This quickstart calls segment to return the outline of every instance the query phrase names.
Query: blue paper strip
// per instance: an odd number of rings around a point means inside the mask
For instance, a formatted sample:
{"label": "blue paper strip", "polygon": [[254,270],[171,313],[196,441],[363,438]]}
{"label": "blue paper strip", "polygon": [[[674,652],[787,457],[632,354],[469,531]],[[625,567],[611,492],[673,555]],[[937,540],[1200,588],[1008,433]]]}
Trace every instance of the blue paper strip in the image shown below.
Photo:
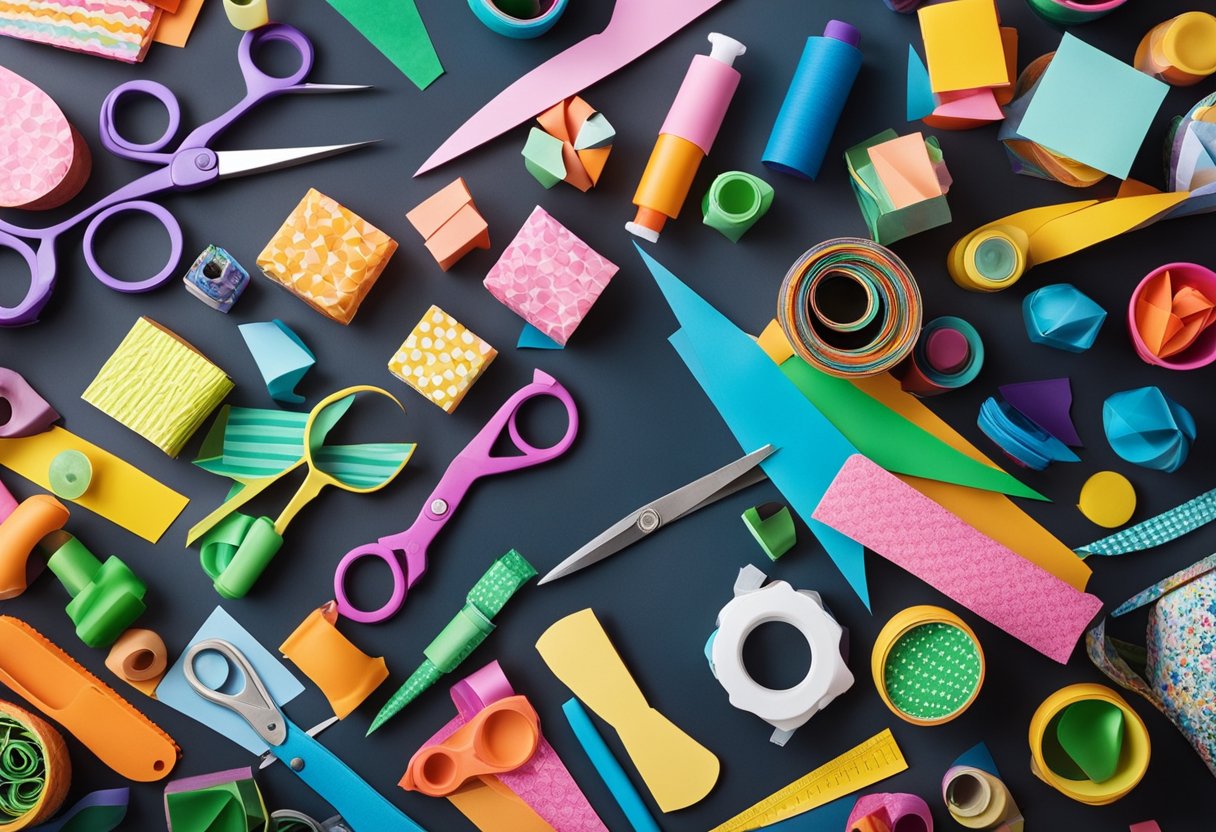
{"label": "blue paper strip", "polygon": [[563,704],[562,709],[577,739],[603,781],[610,791],[635,832],[662,832],[648,810],[640,795],[590,719],[586,711],[576,698],[571,698]]}
{"label": "blue paper strip", "polygon": [[756,342],[638,246],[639,252],[683,328],[669,339],[746,452],[771,443],[779,449],[764,461],[761,467],[823,545],[841,573],[869,610],[863,546],[813,518],[812,514],[843,463],[858,450],[795,388]]}

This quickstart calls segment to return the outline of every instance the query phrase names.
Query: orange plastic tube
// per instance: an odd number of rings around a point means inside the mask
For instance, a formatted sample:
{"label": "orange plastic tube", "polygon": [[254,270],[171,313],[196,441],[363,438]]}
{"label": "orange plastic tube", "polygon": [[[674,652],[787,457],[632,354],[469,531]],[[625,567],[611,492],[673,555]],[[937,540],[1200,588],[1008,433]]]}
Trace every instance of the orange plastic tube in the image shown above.
{"label": "orange plastic tube", "polygon": [[147,696],[155,698],[155,689],[166,671],[168,662],[167,649],[162,638],[155,631],[139,628],[129,628],[113,644],[105,661],[107,669]]}
{"label": "orange plastic tube", "polygon": [[638,209],[634,222],[657,233],[661,232],[666,221],[677,217],[687,197],[700,164],[705,154],[696,144],[673,134],[662,133],[658,138],[633,199]]}
{"label": "orange plastic tube", "polygon": [[38,543],[47,535],[63,528],[69,518],[69,510],[51,495],[39,494],[24,500],[0,525],[0,600],[6,600],[21,595],[28,586],[28,559]]}
{"label": "orange plastic tube", "polygon": [[338,615],[336,602],[330,601],[310,614],[279,648],[281,653],[296,664],[323,692],[337,717],[344,718],[362,703],[389,675],[385,661],[382,657],[373,658],[364,653],[335,628]]}
{"label": "orange plastic tube", "polygon": [[23,621],[10,616],[0,616],[0,681],[60,724],[77,738],[115,772],[128,779],[141,782],[157,781],[167,776],[176,764],[180,751],[171,737],[100,680],[75,662],[70,656]]}

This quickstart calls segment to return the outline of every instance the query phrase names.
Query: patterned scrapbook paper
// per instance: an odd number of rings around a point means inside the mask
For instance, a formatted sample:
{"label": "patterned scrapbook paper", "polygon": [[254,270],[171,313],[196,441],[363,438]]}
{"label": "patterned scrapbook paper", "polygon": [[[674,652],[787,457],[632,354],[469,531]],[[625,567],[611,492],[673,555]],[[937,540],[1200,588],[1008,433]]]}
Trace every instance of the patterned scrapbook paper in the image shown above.
{"label": "patterned scrapbook paper", "polygon": [[0,0],[0,35],[49,44],[60,48],[131,63],[142,61],[150,43],[161,13],[158,7],[144,0]]}

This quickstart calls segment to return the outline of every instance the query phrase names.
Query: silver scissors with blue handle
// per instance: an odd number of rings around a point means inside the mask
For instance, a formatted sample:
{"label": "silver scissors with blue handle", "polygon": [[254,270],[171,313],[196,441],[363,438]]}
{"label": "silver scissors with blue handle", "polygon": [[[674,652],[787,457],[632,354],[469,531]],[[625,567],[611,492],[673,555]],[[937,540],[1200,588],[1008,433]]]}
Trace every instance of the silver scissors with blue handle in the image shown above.
{"label": "silver scissors with blue handle", "polygon": [[[284,762],[298,777],[336,810],[353,832],[426,832],[422,827],[385,799],[343,762],[306,732],[288,720],[268,692],[264,683],[243,653],[231,643],[220,639],[207,639],[197,643],[188,650],[184,663],[184,673],[190,687],[204,699],[232,711],[244,719],[270,748],[270,753]],[[231,680],[233,670],[239,671],[241,689],[231,694],[210,688],[200,680],[194,669],[195,660],[203,653],[217,653],[227,661]]]}

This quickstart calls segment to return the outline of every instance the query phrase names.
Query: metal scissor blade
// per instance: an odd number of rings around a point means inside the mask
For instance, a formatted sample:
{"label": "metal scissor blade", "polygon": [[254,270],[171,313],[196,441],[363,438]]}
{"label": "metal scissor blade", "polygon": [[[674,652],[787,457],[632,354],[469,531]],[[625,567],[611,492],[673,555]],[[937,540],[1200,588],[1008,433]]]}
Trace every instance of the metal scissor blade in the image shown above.
{"label": "metal scissor blade", "polygon": [[658,514],[662,524],[667,524],[766,478],[764,472],[758,468],[759,464],[774,452],[775,448],[771,444],[763,446],[755,451],[656,500],[651,506]]}
{"label": "metal scissor blade", "polygon": [[626,548],[647,535],[639,528],[636,521],[646,506],[635,511],[618,521],[561,562],[538,581],[538,585],[542,585],[578,571]]}
{"label": "metal scissor blade", "polygon": [[367,141],[336,145],[255,150],[217,151],[219,178],[226,178],[281,169],[336,155],[377,143],[378,140]]}
{"label": "metal scissor blade", "polygon": [[[595,563],[625,548],[666,524],[698,509],[763,480],[767,477],[757,466],[775,450],[771,444],[765,446],[679,489],[643,506],[620,520],[564,560],[540,579],[538,586],[558,579]],[[646,531],[640,528],[638,522],[641,515],[648,510],[655,512],[659,520],[658,525]]]}
{"label": "metal scissor blade", "polygon": [[[328,728],[339,721],[339,717],[335,715],[319,723],[306,731],[309,737],[315,737]],[[279,759],[270,751],[266,751],[261,755],[258,770],[264,769],[274,764]]]}
{"label": "metal scissor blade", "polygon": [[352,91],[361,91],[375,88],[371,85],[363,84],[352,85],[346,84],[337,84],[303,83],[293,87],[288,91],[294,94],[319,94],[338,93]]}

